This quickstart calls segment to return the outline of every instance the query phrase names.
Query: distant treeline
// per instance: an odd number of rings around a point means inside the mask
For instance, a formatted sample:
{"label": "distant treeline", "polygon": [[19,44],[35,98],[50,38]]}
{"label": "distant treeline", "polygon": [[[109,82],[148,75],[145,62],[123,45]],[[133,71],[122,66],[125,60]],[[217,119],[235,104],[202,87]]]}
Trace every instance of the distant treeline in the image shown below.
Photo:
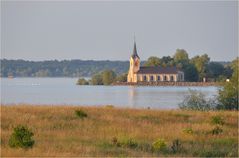
{"label": "distant treeline", "polygon": [[86,60],[66,60],[60,61],[56,60],[42,61],[35,61],[17,60],[13,60],[1,59],[1,69],[0,73],[1,77],[7,77],[11,76],[16,77],[91,77],[91,76],[100,72],[107,69],[113,70],[115,73],[120,74],[124,73],[128,71],[129,63],[128,61],[112,61],[106,60],[102,61]]}
{"label": "distant treeline", "polygon": [[[105,60],[101,61],[87,60],[65,60],[59,61],[57,60],[39,61],[13,60],[1,59],[1,66],[0,73],[1,77],[10,77],[8,76],[17,77],[91,77],[96,74],[98,74],[106,70],[112,70],[117,76],[123,74],[127,73],[129,66],[129,61],[113,61]],[[232,71],[230,67],[230,62],[211,62],[209,57],[206,55],[196,56],[189,60],[187,51],[178,49],[173,57],[165,56],[161,58],[155,57],[151,57],[146,61],[141,61],[141,65],[148,66],[175,66],[181,69],[185,72],[185,77],[186,81],[202,81],[202,77],[210,78],[214,80],[219,80],[231,77]]]}

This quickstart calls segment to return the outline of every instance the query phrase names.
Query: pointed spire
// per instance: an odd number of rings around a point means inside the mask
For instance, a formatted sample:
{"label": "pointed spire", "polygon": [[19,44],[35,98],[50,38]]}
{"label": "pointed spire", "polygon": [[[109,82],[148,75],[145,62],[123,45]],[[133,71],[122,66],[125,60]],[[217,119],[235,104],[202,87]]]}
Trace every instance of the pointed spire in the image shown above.
{"label": "pointed spire", "polygon": [[133,53],[131,57],[134,58],[138,57],[139,59],[138,53],[137,55],[137,50],[136,46],[135,35],[134,37],[134,46]]}

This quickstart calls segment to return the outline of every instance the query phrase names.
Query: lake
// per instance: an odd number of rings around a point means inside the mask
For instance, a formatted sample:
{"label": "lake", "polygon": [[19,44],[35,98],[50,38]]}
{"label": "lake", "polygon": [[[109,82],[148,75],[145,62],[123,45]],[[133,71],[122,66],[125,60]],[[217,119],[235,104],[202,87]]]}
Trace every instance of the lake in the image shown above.
{"label": "lake", "polygon": [[208,97],[212,97],[218,94],[217,87],[155,87],[143,86],[139,87],[127,86],[82,86],[76,85],[77,78],[12,78],[14,79],[6,78],[1,78],[1,104],[16,104],[25,103],[29,104],[66,105],[82,105],[86,106],[91,105],[97,106],[104,105],[112,105],[120,107],[141,108],[148,108],[146,107],[166,109],[178,108],[178,104],[183,101],[184,97],[189,94],[188,90],[191,89],[200,91]]}

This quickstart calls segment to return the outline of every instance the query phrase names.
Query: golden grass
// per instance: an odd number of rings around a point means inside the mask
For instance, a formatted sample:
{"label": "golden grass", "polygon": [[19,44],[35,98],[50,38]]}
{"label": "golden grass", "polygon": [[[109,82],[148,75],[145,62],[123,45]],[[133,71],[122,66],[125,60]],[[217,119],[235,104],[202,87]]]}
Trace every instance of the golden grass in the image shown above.
{"label": "golden grass", "polygon": [[[18,105],[9,106],[1,105],[1,156],[92,156],[183,156],[234,156],[238,156],[238,113],[234,111],[221,111],[205,112],[191,111],[169,110],[126,109],[107,107],[92,107],[70,106],[40,106]],[[35,143],[32,149],[25,150],[21,149],[9,148],[8,141],[14,127],[20,124],[28,126],[34,133],[34,137]],[[166,140],[169,151],[165,153],[156,153],[142,148],[146,145],[150,145],[159,138]],[[224,133],[217,135],[213,135],[208,132],[214,127],[210,122],[211,116],[220,115],[225,119],[225,124],[222,128]],[[118,140],[130,138],[136,140],[140,147],[136,148],[118,147],[112,144],[112,140],[115,136]],[[183,147],[183,151],[176,153],[170,152],[170,147],[174,139],[180,139]],[[78,118],[75,114],[76,109],[82,109],[88,114],[88,118],[82,119]],[[182,131],[186,128],[193,128],[194,134],[188,134]]]}

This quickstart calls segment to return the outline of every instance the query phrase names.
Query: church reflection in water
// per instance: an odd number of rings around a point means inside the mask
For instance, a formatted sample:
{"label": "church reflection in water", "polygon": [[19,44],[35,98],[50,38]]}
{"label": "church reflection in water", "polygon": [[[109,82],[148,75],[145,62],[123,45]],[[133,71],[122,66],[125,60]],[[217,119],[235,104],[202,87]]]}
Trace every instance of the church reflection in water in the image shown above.
{"label": "church reflection in water", "polygon": [[137,87],[133,86],[129,86],[128,89],[128,105],[132,108],[137,108],[138,99],[136,98],[138,98],[138,94]]}

